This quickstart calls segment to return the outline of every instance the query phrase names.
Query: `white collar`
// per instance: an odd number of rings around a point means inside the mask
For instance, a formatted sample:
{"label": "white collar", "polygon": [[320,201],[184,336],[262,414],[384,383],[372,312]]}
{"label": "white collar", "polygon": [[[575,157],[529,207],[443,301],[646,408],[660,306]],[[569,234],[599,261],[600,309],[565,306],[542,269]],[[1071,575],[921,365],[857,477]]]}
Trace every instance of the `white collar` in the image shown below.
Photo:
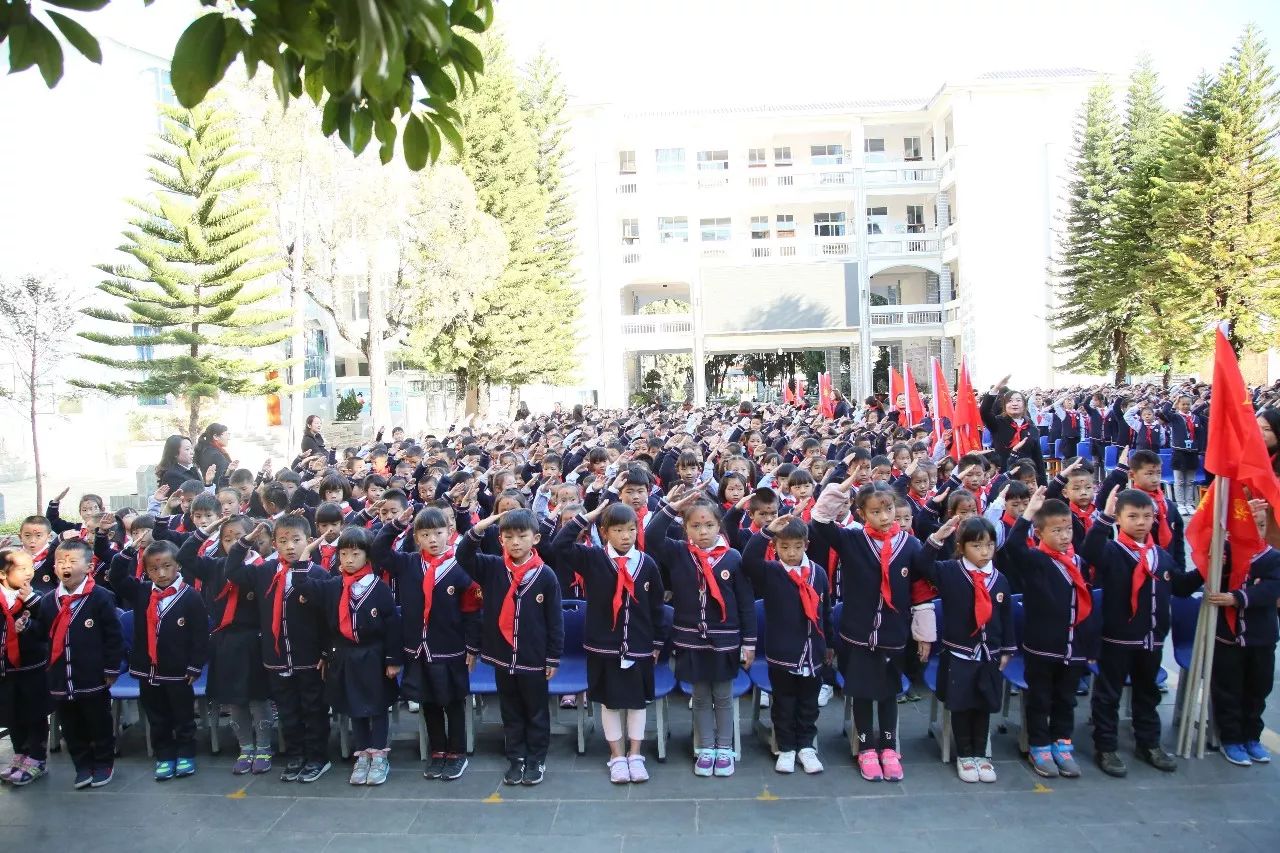
{"label": "white collar", "polygon": [[977,572],[987,576],[993,575],[993,563],[989,562],[985,567],[980,568],[971,563],[967,558],[961,558],[962,567],[969,573]]}
{"label": "white collar", "polygon": [[5,585],[0,585],[0,596],[2,596],[6,607],[11,607],[20,594],[18,590],[13,590]]}
{"label": "white collar", "polygon": [[60,583],[57,589],[55,598],[60,599],[69,595],[76,595],[82,592],[90,577],[87,574],[80,584],[74,590],[68,590]]}
{"label": "white collar", "polygon": [[633,546],[631,550],[625,554],[621,554],[614,549],[612,545],[606,543],[605,550],[611,564],[616,565],[615,560],[621,557],[627,559],[627,571],[633,577],[638,574],[643,558],[643,553],[637,548]]}
{"label": "white collar", "polygon": [[793,566],[782,563],[785,570],[790,573],[794,573],[798,572],[802,569],[808,569],[812,572],[812,564],[807,555],[803,555],[801,564],[798,566]]}

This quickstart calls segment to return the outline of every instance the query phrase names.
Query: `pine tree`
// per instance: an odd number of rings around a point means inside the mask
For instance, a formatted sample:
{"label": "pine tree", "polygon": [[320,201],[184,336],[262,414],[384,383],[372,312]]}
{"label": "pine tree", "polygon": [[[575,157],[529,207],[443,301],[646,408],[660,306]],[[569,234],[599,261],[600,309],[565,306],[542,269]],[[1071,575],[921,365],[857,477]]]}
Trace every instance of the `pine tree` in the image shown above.
{"label": "pine tree", "polygon": [[498,278],[476,296],[473,313],[448,323],[425,354],[429,364],[455,374],[465,391],[467,412],[484,411],[487,385],[494,383],[516,385],[532,381],[555,381],[567,378],[573,367],[573,347],[568,345],[553,304],[548,306],[539,290],[544,284],[539,250],[547,209],[546,192],[538,180],[537,143],[522,108],[515,72],[500,36],[489,34],[483,40],[486,73],[478,79],[478,87],[458,100],[464,128],[464,148],[459,163],[475,188],[480,210],[498,221],[509,245],[506,265]]}
{"label": "pine tree", "polygon": [[[241,351],[270,346],[289,338],[289,328],[277,326],[288,314],[261,305],[278,291],[272,284],[253,285],[283,267],[270,250],[268,230],[262,225],[269,212],[248,188],[256,174],[239,163],[249,152],[238,143],[235,116],[214,101],[189,111],[162,106],[161,144],[149,156],[156,162],[147,170],[156,190],[146,201],[130,201],[136,212],[120,249],[137,263],[98,267],[112,277],[98,285],[98,289],[124,302],[121,306],[85,308],[86,315],[130,328],[126,335],[81,331],[82,338],[117,350],[109,354],[83,354],[87,361],[138,376],[136,380],[95,382],[74,379],[73,384],[117,396],[170,396],[186,402],[190,436],[196,436],[202,404],[220,393],[252,395],[276,392],[281,383],[266,380],[265,374],[284,365],[277,360],[249,360]],[[145,327],[145,346],[153,348],[154,358],[138,358],[133,354],[141,341],[133,328]]]}
{"label": "pine tree", "polygon": [[1067,333],[1056,346],[1069,357],[1065,368],[1093,373],[1113,370],[1118,383],[1131,366],[1133,346],[1129,336],[1130,318],[1126,303],[1115,304],[1120,289],[1109,233],[1116,210],[1116,197],[1120,178],[1116,158],[1118,131],[1111,88],[1104,84],[1091,89],[1076,126],[1068,208],[1060,241],[1058,307],[1053,319],[1056,329]]}
{"label": "pine tree", "polygon": [[1265,349],[1276,342],[1268,323],[1280,310],[1280,291],[1274,273],[1280,258],[1280,165],[1272,148],[1277,133],[1280,98],[1264,41],[1253,27],[1248,27],[1216,78],[1202,77],[1193,89],[1187,107],[1167,136],[1164,168],[1157,186],[1157,224],[1164,251],[1159,268],[1183,298],[1194,301],[1202,325],[1225,319],[1230,324],[1229,339],[1237,353],[1245,347]]}

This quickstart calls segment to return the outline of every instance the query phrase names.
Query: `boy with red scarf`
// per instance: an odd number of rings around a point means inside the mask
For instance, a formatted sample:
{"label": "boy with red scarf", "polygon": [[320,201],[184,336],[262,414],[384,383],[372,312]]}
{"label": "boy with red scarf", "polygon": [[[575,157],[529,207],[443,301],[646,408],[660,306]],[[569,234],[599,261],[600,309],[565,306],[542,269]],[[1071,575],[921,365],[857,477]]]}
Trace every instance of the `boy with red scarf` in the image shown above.
{"label": "boy with red scarf", "polygon": [[[560,585],[553,570],[545,566],[535,549],[540,537],[538,521],[530,510],[517,509],[485,518],[460,538],[456,550],[457,563],[481,586],[484,604],[480,645],[468,644],[469,658],[476,655],[494,667],[504,731],[505,749],[509,765],[503,780],[506,785],[537,785],[543,781],[550,738],[548,683],[558,667],[565,640]],[[479,547],[485,529],[497,523],[503,555],[499,557],[481,553]]]}
{"label": "boy with red scarf", "polygon": [[63,541],[55,554],[54,573],[60,584],[40,599],[39,622],[49,628],[50,644],[48,686],[75,771],[74,788],[103,787],[113,779],[115,742],[109,691],[120,673],[124,654],[124,643],[114,595],[103,586],[96,585],[91,575],[92,547],[80,540]]}
{"label": "boy with red scarf", "polygon": [[1162,479],[1162,462],[1158,454],[1151,450],[1130,450],[1126,447],[1119,456],[1117,468],[1110,473],[1104,482],[1096,498],[1097,503],[1105,506],[1112,492],[1128,487],[1143,492],[1151,499],[1155,508],[1155,517],[1152,532],[1157,544],[1172,556],[1177,566],[1185,566],[1184,523],[1176,503],[1167,497]]}
{"label": "boy with red scarf", "polygon": [[1082,546],[1085,537],[1091,528],[1096,510],[1095,502],[1096,486],[1091,463],[1081,457],[1069,459],[1062,471],[1050,481],[1045,497],[1050,500],[1060,500],[1065,502],[1072,518],[1072,544],[1078,553]]}
{"label": "boy with red scarf", "polygon": [[1117,777],[1127,776],[1127,767],[1118,753],[1118,712],[1121,693],[1127,679],[1132,685],[1132,717],[1138,757],[1159,770],[1169,772],[1177,770],[1176,760],[1160,746],[1161,723],[1158,713],[1159,693],[1157,682],[1164,640],[1170,625],[1170,593],[1174,576],[1183,574],[1167,550],[1159,544],[1157,505],[1145,491],[1133,488],[1110,492],[1104,511],[1098,515],[1084,542],[1083,555],[1094,568],[1095,584],[1102,589],[1102,640],[1092,701],[1095,759],[1104,773]]}

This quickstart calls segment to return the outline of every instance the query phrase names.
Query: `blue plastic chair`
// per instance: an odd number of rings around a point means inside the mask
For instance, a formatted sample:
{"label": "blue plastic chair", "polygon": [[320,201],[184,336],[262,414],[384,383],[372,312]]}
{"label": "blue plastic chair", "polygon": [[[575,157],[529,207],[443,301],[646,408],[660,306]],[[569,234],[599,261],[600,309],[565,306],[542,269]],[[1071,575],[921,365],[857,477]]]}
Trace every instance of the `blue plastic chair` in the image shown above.
{"label": "blue plastic chair", "polygon": [[[739,668],[731,685],[731,699],[733,703],[733,739],[735,760],[741,760],[741,734],[740,717],[738,705],[741,697],[752,690],[752,682],[746,671]],[[687,695],[692,696],[693,689],[691,683],[681,681],[677,683],[681,691]],[[692,742],[694,754],[696,755],[697,732],[696,723]]]}
{"label": "blue plastic chair", "polygon": [[1047,458],[1051,456],[1049,440],[1047,436],[1041,435],[1039,439],[1040,446],[1042,457]]}
{"label": "blue plastic chair", "polygon": [[[1131,680],[1126,678],[1120,701],[1122,711],[1131,705]],[[1094,612],[1102,613],[1102,588],[1093,588],[1092,593]],[[1156,683],[1158,687],[1166,684],[1168,679],[1168,672],[1162,666],[1157,670]],[[1092,663],[1088,666],[1093,675],[1097,676],[1099,669],[1097,663]],[[1132,717],[1121,717],[1121,719],[1129,719]],[[1194,624],[1192,629],[1194,634]]]}
{"label": "blue plastic chair", "polygon": [[124,658],[122,664],[122,672],[110,689],[113,724],[118,754],[119,748],[124,703],[132,702],[143,725],[148,757],[153,755],[149,723],[145,714],[140,707],[140,685],[136,678],[128,672],[128,660],[133,648],[135,615],[133,611],[118,610],[124,645]]}
{"label": "blue plastic chair", "polygon": [[669,716],[669,704],[668,697],[676,688],[676,680],[671,665],[672,632],[671,627],[675,610],[669,605],[663,605],[663,634],[666,638],[654,669],[654,719],[656,730],[656,743],[659,762],[665,762],[667,755],[667,742],[670,736],[668,720]]}
{"label": "blue plastic chair", "polygon": [[766,624],[765,608],[763,599],[756,599],[755,604],[757,631],[757,657],[747,672],[752,684],[752,703],[751,726],[756,735],[767,743],[773,744],[771,728],[765,727],[761,721],[762,699],[763,695],[772,693],[767,663],[764,657]]}
{"label": "blue plastic chair", "polygon": [[989,430],[984,427],[981,433],[982,442],[984,447],[992,447],[992,436]]}
{"label": "blue plastic chair", "polygon": [[1171,597],[1171,615],[1170,632],[1174,658],[1179,668],[1180,673],[1175,702],[1175,719],[1179,716],[1187,700],[1187,689],[1196,629],[1203,600],[1202,593],[1198,592],[1192,596],[1184,598],[1176,596]]}
{"label": "blue plastic chair", "polygon": [[1025,624],[1025,612],[1022,594],[1016,594],[1012,596],[1014,643],[1017,649],[1002,673],[1003,679],[1001,733],[1007,732],[1009,712],[1013,689],[1020,690],[1019,699],[1021,722],[1019,737],[1019,748],[1024,754],[1029,751],[1026,720],[1025,695],[1027,688],[1025,677],[1025,658],[1022,649],[1022,643]]}
{"label": "blue plastic chair", "polygon": [[[550,714],[553,734],[577,730],[577,754],[582,755],[586,750],[586,731],[588,726],[586,692],[588,687],[586,654],[583,648],[583,642],[586,607],[585,600],[567,599],[562,602],[564,634],[564,646],[559,666],[548,684]],[[559,722],[559,700],[564,695],[573,695],[577,696],[575,722],[572,728]]]}
{"label": "blue plastic chair", "polygon": [[1091,461],[1093,460],[1093,443],[1092,439],[1081,439],[1077,446],[1077,455]]}
{"label": "blue plastic chair", "polygon": [[1162,449],[1158,451],[1161,462],[1161,481],[1167,483],[1172,483],[1174,478],[1172,463],[1172,456],[1173,454],[1171,449]]}
{"label": "blue plastic chair", "polygon": [[1055,439],[1053,443],[1053,450],[1050,458],[1060,460],[1063,458],[1063,439]]}
{"label": "blue plastic chair", "polygon": [[1117,467],[1120,448],[1117,445],[1111,444],[1104,449],[1104,468],[1109,471]]}

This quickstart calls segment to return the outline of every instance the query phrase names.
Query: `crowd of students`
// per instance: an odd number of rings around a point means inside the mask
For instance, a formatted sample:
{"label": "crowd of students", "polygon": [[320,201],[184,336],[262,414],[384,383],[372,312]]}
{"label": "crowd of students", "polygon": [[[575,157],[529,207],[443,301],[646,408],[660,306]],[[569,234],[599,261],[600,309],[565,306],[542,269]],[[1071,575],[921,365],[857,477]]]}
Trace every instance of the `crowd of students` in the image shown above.
{"label": "crowd of students", "polygon": [[[111,512],[96,494],[79,498],[79,524],[62,518],[65,490],[0,553],[0,726],[7,727],[15,755],[0,779],[20,787],[45,775],[49,713],[55,712],[80,788],[105,786],[113,778],[115,745],[109,690],[125,671],[137,681],[161,780],[196,773],[194,685],[205,673],[207,698],[228,714],[240,748],[231,771],[311,783],[330,770],[330,710],[351,720],[354,751],[351,785],[382,785],[389,773],[389,708],[399,700],[415,704],[428,730],[427,779],[455,780],[467,770],[463,716],[477,659],[494,669],[510,785],[536,785],[544,779],[550,734],[548,685],[564,652],[563,600],[584,599],[588,701],[599,703],[612,783],[644,783],[646,707],[655,697],[655,668],[667,647],[677,679],[691,686],[696,776],[723,777],[734,773],[732,681],[760,655],[768,665],[777,772],[822,772],[816,741],[819,705],[840,677],[857,732],[859,774],[870,781],[903,779],[896,722],[903,679],[936,654],[938,695],[952,714],[959,779],[993,783],[997,772],[985,754],[990,715],[999,706],[1001,671],[1016,652],[1024,655],[1029,762],[1040,776],[1080,776],[1073,743],[1077,688],[1095,663],[1091,705],[1094,761],[1109,776],[1127,773],[1118,745],[1120,690],[1131,684],[1136,757],[1166,772],[1178,765],[1162,747],[1157,681],[1172,595],[1189,596],[1204,584],[1184,555],[1182,511],[1196,502],[1180,479],[1168,495],[1157,449],[1203,449],[1209,389],[1082,389],[1026,398],[1001,381],[980,402],[991,446],[959,455],[949,424],[911,423],[903,407],[875,399],[834,419],[794,406],[662,407],[561,413],[524,419],[509,427],[409,437],[400,428],[359,448],[328,449],[312,420],[300,455],[280,471],[194,465],[192,441],[171,437],[148,506]],[[1247,578],[1230,578],[1204,598],[1220,608],[1212,702],[1225,756],[1235,764],[1266,763],[1261,716],[1274,669],[1280,554],[1268,548],[1255,556]],[[1075,453],[1084,438],[1124,447],[1111,471]],[[1050,478],[1038,441],[1042,429],[1064,443],[1060,471]],[[1274,453],[1280,415],[1263,408],[1258,423]],[[1015,594],[1027,613],[1020,643],[1014,632]],[[200,438],[224,457],[225,428]],[[756,602],[761,598],[768,631],[757,635]],[[284,752],[272,749],[278,725]]]}

